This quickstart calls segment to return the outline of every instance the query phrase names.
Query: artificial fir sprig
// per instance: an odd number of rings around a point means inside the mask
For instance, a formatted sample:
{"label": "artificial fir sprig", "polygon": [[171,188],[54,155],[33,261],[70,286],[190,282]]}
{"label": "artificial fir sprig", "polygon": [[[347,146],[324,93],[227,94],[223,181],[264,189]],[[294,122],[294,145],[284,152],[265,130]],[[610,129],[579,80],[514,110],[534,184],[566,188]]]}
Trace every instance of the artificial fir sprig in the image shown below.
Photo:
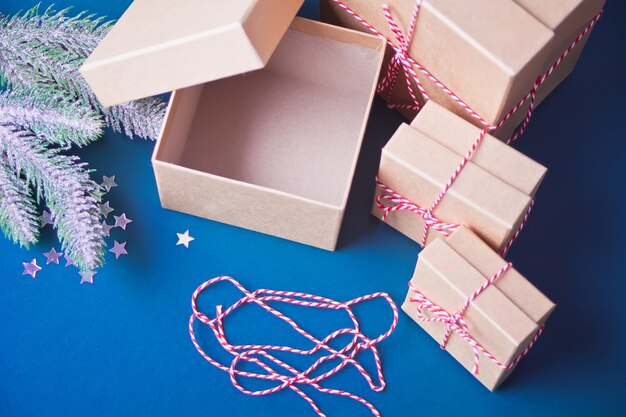
{"label": "artificial fir sprig", "polygon": [[[74,210],[99,214],[96,199],[99,188],[91,182],[83,164],[77,164],[77,158],[59,155],[57,150],[48,148],[50,144],[68,147],[73,144],[81,146],[96,140],[102,133],[101,121],[91,109],[78,103],[70,103],[64,98],[52,96],[41,97],[5,92],[0,94],[0,189],[0,227],[8,238],[21,245],[28,246],[37,241],[39,234],[36,214],[36,206],[28,186],[35,187],[37,201],[44,197],[52,212],[70,213]],[[81,230],[61,215],[55,223],[61,242],[77,257],[76,264],[86,268],[99,264],[101,257],[99,247],[103,246],[103,238],[98,233],[99,217],[87,216],[90,220],[84,226],[97,225],[92,233],[96,244],[85,242],[83,235],[90,233],[89,229]],[[76,193],[61,192],[58,184],[66,184],[76,189]]]}
{"label": "artificial fir sprig", "polygon": [[57,12],[50,8],[41,13],[38,5],[26,12],[9,17],[0,15],[0,228],[10,240],[24,246],[36,243],[39,237],[38,205],[43,202],[48,207],[65,253],[82,271],[93,270],[102,264],[105,249],[102,216],[99,205],[102,193],[101,187],[90,179],[91,170],[75,156],[68,154],[73,146],[83,147],[101,137],[104,122],[113,129],[129,136],[156,139],[165,111],[165,105],[161,99],[149,98],[108,108],[103,107],[80,74],[79,68],[113,24],[101,18],[83,13],[71,17],[67,9]]}
{"label": "artificial fir sprig", "polygon": [[98,115],[89,107],[78,102],[72,102],[60,96],[17,93],[4,92],[0,94],[0,125],[8,125],[30,131],[38,137],[52,144],[67,148],[75,145],[82,147],[98,139],[102,133],[102,123]]}
{"label": "artificial fir sprig", "polygon": [[110,29],[111,23],[84,13],[74,17],[67,17],[68,9],[56,12],[50,8],[40,14],[38,5],[25,13],[0,19],[0,78],[6,86],[14,90],[25,89],[38,92],[38,94],[61,93],[68,98],[82,101],[104,116],[104,120],[113,130],[123,132],[130,137],[137,136],[154,140],[158,135],[165,110],[164,102],[156,98],[148,98],[107,108],[102,106],[79,72],[79,68],[99,41]]}
{"label": "artificial fir sprig", "polygon": [[[81,270],[90,270],[98,267],[102,264],[104,252],[103,231],[101,225],[98,195],[101,187],[91,180],[85,164],[78,162],[78,158],[61,154],[58,149],[52,149],[42,140],[24,131],[18,131],[5,126],[0,126],[0,152],[3,156],[4,162],[18,178],[23,178],[25,182],[34,188],[37,199],[44,199],[52,214],[57,233],[65,252]],[[3,202],[8,198],[3,195]]]}
{"label": "artificial fir sprig", "polygon": [[0,158],[0,227],[5,235],[16,244],[27,247],[36,242],[39,235],[39,224],[36,211],[36,204],[30,187],[18,177],[5,158]]}
{"label": "artificial fir sprig", "polygon": [[1,17],[0,26],[12,32],[14,36],[23,42],[42,45],[59,45],[69,52],[73,53],[77,56],[88,56],[113,26],[113,21],[106,21],[104,17],[98,17],[94,14],[88,14],[84,12],[79,13],[75,16],[69,16],[69,8],[56,12],[50,7],[41,14],[40,4],[21,14],[17,14],[11,17]]}

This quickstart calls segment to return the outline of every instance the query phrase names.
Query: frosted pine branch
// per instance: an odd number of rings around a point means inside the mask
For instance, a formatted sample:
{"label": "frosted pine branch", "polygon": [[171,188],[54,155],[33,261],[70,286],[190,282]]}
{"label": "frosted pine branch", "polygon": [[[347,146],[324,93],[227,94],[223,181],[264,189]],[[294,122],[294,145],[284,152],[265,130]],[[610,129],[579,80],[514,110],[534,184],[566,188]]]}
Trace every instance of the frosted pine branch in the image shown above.
{"label": "frosted pine branch", "polygon": [[107,21],[102,17],[97,17],[93,14],[82,12],[75,16],[68,16],[70,8],[55,12],[51,6],[40,14],[40,4],[21,15],[15,15],[11,17],[5,17],[0,20],[0,25],[11,31],[23,41],[41,44],[56,45],[79,56],[88,56],[112,26],[113,22]]}
{"label": "frosted pine branch", "polygon": [[165,103],[158,99],[154,98],[148,98],[126,103],[118,106],[114,106],[107,109],[100,109],[104,113],[107,124],[117,131],[123,131],[129,137],[136,135],[142,138],[146,138],[156,140],[159,135],[166,108]]}
{"label": "frosted pine branch", "polygon": [[51,92],[61,93],[75,100],[80,100],[91,105],[96,112],[103,114],[106,122],[115,131],[123,132],[131,137],[138,136],[143,138],[156,139],[165,113],[165,102],[156,98],[148,98],[108,108],[103,107],[80,74],[79,69],[88,55],[111,27],[111,23],[90,15],[80,14],[75,17],[67,17],[67,9],[60,12],[55,12],[49,9],[39,16],[38,6],[21,15],[0,19],[0,77],[6,85],[14,89],[25,89],[43,94]]}
{"label": "frosted pine branch", "polygon": [[0,125],[11,125],[25,130],[29,130],[38,137],[52,144],[59,145],[66,148],[72,145],[84,146],[98,139],[102,133],[102,124],[97,114],[92,111],[90,107],[83,105],[79,102],[71,102],[59,96],[17,94],[5,92],[0,94]]}
{"label": "frosted pine branch", "polygon": [[0,228],[7,238],[20,245],[27,247],[37,242],[39,234],[38,230],[39,226],[35,203],[31,192],[29,188],[16,174],[8,164],[4,158],[0,158]]}
{"label": "frosted pine branch", "polygon": [[6,162],[19,176],[23,176],[29,185],[35,187],[37,198],[44,198],[54,218],[58,236],[65,252],[81,270],[92,270],[102,265],[105,247],[103,231],[100,222],[99,202],[94,196],[100,191],[98,185],[90,179],[85,163],[80,163],[78,157],[61,155],[57,149],[50,149],[46,143],[35,136],[0,125],[0,152],[4,157]]}
{"label": "frosted pine branch", "polygon": [[0,228],[8,238],[22,245],[28,245],[37,241],[39,228],[36,205],[43,200],[54,218],[58,236],[65,252],[82,271],[92,270],[102,265],[105,249],[99,204],[102,190],[90,177],[91,171],[76,157],[60,153],[74,145],[83,147],[101,136],[103,121],[116,131],[123,132],[129,136],[156,139],[165,111],[164,101],[154,98],[144,99],[104,109],[79,72],[79,67],[113,25],[101,18],[83,13],[71,17],[67,9],[59,12],[48,9],[41,13],[39,7],[11,17],[0,16],[0,86],[11,90],[0,93]]}

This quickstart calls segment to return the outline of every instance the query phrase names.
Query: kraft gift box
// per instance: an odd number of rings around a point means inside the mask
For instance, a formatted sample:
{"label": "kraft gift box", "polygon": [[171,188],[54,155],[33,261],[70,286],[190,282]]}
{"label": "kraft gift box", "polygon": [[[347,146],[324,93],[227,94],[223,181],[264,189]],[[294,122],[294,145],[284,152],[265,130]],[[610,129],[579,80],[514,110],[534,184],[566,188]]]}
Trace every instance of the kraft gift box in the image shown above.
{"label": "kraft gift box", "polygon": [[[385,50],[385,41],[377,37],[342,28],[294,17],[303,0],[189,1],[137,0],[83,66],[83,73],[102,102],[112,104],[174,89],[152,161],[162,206],[167,208],[330,250],[335,249]],[[152,28],[167,26],[162,34]]]}
{"label": "kraft gift box", "polygon": [[[501,364],[496,362],[480,352],[476,363],[472,346],[458,333],[453,330],[444,348],[464,367],[475,374],[476,378],[492,391],[508,377],[523,354],[537,338],[540,330],[556,306],[516,270],[510,268],[473,300],[462,315],[469,335]],[[461,228],[445,239],[438,239],[421,252],[406,300],[401,308],[436,340],[442,342],[447,327],[443,322],[421,320],[418,310],[419,303],[414,302],[417,290],[430,301],[451,314],[460,310],[470,296],[490,278],[508,264],[475,235],[465,228]],[[433,317],[432,312],[423,308],[422,316]],[[478,363],[478,368],[475,373],[474,365]]]}
{"label": "kraft gift box", "polygon": [[[530,92],[537,78],[548,70],[594,19],[603,7],[604,0],[474,0],[468,1],[422,0],[414,34],[408,49],[408,55],[424,67],[490,125],[497,125],[516,104]],[[400,45],[382,11],[383,4],[389,5],[393,19],[406,36],[417,0],[343,0],[343,4],[352,10],[375,28],[394,44]],[[589,35],[589,29],[553,73],[537,91],[536,107],[573,69]],[[416,72],[429,97],[456,113],[481,126],[480,122],[420,71]],[[368,28],[336,4],[335,0],[321,0],[322,20],[368,32]],[[527,114],[528,101],[493,134],[507,140]],[[412,104],[402,71],[391,99],[393,103]],[[400,108],[407,118],[415,117],[415,111]]]}
{"label": "kraft gift box", "polygon": [[[487,134],[434,211],[434,215],[442,221],[467,226],[499,253],[505,248],[519,229],[526,217],[536,192],[546,173],[546,168],[502,142]],[[383,149],[378,175],[379,181],[413,203],[428,208],[438,195],[481,132],[480,129],[430,100],[410,125],[403,124]],[[421,242],[424,220],[420,215],[409,211],[394,211],[386,217],[385,222],[417,242]],[[376,190],[373,215],[383,219],[384,211],[378,206],[379,196],[387,192],[379,185]],[[428,243],[441,233],[431,228],[428,234]]]}

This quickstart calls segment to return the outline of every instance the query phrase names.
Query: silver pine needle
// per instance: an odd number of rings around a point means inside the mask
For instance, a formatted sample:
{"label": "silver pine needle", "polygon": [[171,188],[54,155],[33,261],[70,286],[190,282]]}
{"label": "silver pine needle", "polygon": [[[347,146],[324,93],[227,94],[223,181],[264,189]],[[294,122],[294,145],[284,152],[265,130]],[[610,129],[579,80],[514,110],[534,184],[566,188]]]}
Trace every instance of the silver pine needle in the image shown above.
{"label": "silver pine needle", "polygon": [[0,94],[0,125],[13,126],[30,131],[38,137],[52,144],[67,148],[75,145],[82,147],[97,140],[102,135],[102,123],[98,115],[89,107],[77,102],[72,102],[58,95],[42,95],[20,93],[4,92]]}
{"label": "silver pine needle", "polygon": [[0,228],[7,238],[22,246],[27,247],[37,242],[39,235],[39,228],[38,219],[35,202],[30,189],[26,183],[19,178],[8,164],[6,160],[2,158],[0,161]]}

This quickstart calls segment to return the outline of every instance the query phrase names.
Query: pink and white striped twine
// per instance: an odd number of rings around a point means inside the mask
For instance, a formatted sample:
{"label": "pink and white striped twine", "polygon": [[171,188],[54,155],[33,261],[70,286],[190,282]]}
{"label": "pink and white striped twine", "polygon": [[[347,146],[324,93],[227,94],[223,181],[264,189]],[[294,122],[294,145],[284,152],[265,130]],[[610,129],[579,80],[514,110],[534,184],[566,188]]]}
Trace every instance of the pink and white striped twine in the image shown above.
{"label": "pink and white striped twine", "polygon": [[[483,129],[480,133],[469,149],[466,154],[444,186],[435,200],[430,207],[426,208],[412,202],[383,183],[376,177],[377,186],[384,191],[377,197],[376,202],[377,207],[383,211],[382,220],[385,221],[389,214],[398,211],[407,211],[412,212],[420,216],[424,220],[424,225],[421,242],[420,243],[422,247],[426,246],[429,232],[431,228],[437,231],[446,238],[461,226],[458,224],[445,222],[435,216],[434,212],[480,145],[487,133],[487,129]],[[534,205],[534,199],[533,199],[520,225],[501,253],[503,257],[507,254],[513,243],[520,234],[528,219]]]}
{"label": "pink and white striped twine", "polygon": [[[371,389],[377,392],[384,390],[386,384],[378,351],[375,345],[390,336],[397,326],[398,318],[398,309],[388,294],[380,292],[360,297],[347,302],[339,302],[328,298],[297,292],[261,289],[251,292],[246,289],[235,279],[227,276],[221,276],[205,282],[196,289],[191,297],[192,314],[189,321],[189,333],[193,344],[202,357],[214,366],[230,375],[231,382],[240,392],[254,396],[262,396],[278,392],[288,388],[304,398],[320,417],[326,416],[311,397],[302,391],[298,386],[307,385],[323,393],[348,397],[366,406],[375,417],[381,416],[379,411],[367,400],[350,392],[322,387],[320,383],[351,365],[362,375]],[[227,316],[245,304],[256,304],[269,313],[290,325],[295,331],[310,341],[313,345],[309,350],[280,345],[263,345],[253,344],[237,345],[229,343],[224,328],[224,322]],[[322,339],[317,338],[299,326],[294,320],[272,307],[268,303],[282,303],[311,308],[345,311],[352,322],[352,327],[338,329]],[[360,324],[351,308],[357,304],[377,298],[381,298],[388,302],[393,314],[393,320],[388,330],[376,338],[370,339],[361,332]],[[222,306],[217,306],[213,319],[198,310],[197,300],[201,293],[213,285],[222,282],[231,282],[244,296],[225,310]],[[233,357],[230,365],[225,365],[212,358],[200,346],[195,336],[194,325],[196,319],[209,326],[221,347]],[[326,353],[305,370],[299,370],[275,356],[272,352],[284,352],[301,356],[311,356],[321,353]],[[355,358],[359,353],[368,350],[372,352],[377,372],[377,382]],[[243,388],[238,378],[248,378],[276,382],[274,387],[254,391]],[[353,338],[346,346],[338,350],[331,347],[329,343],[344,335],[349,335]],[[238,366],[244,362],[256,365],[263,369],[264,373],[243,371]],[[313,375],[322,365],[337,360],[338,364],[331,369],[318,375]]]}
{"label": "pink and white striped twine", "polygon": [[[479,362],[481,353],[499,367],[506,370],[510,369],[517,365],[522,358],[527,354],[537,341],[544,329],[544,325],[542,325],[532,339],[528,346],[513,360],[505,364],[500,361],[486,349],[470,334],[468,325],[464,319],[463,316],[470,305],[477,297],[491,285],[500,278],[512,267],[511,263],[507,263],[502,269],[497,272],[490,278],[468,298],[460,309],[454,313],[450,313],[441,307],[431,301],[409,283],[409,287],[414,294],[410,298],[410,302],[418,304],[417,309],[418,318],[425,322],[438,322],[446,325],[446,330],[440,345],[444,350],[453,331],[471,346],[474,356],[474,364],[472,372],[477,375],[479,372]],[[431,314],[426,315],[425,311]]]}
{"label": "pink and white striped twine", "polygon": [[[389,39],[382,33],[351,9],[341,0],[333,0],[337,5],[361,24],[372,33],[386,40],[395,53],[387,69],[386,74],[378,85],[377,92],[389,91],[386,98],[391,108],[402,109],[420,110],[420,101],[412,86],[414,82],[424,99],[428,101],[429,97],[418,77],[418,72],[421,73],[452,99],[474,119],[478,121],[488,131],[496,130],[509,120],[514,114],[528,102],[529,106],[526,116],[519,129],[506,143],[511,143],[520,137],[526,129],[533,113],[537,91],[541,86],[595,25],[602,15],[602,10],[595,16],[545,73],[539,75],[530,91],[496,124],[489,123],[431,73],[408,55],[417,22],[422,0],[417,0],[409,25],[406,37],[394,18],[388,5],[382,6],[382,11],[394,36],[395,40]],[[390,103],[391,95],[396,86],[401,68],[404,70],[407,85],[413,104],[398,104]]]}

